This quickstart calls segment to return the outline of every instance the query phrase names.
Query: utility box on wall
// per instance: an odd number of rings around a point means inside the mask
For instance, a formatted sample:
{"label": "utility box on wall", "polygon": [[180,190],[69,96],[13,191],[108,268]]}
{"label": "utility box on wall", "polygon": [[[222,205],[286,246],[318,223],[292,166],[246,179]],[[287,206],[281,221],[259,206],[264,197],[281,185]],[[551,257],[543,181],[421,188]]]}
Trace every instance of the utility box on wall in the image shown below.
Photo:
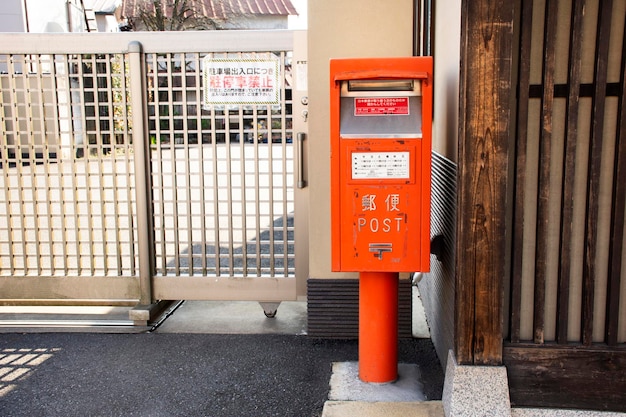
{"label": "utility box on wall", "polygon": [[337,272],[428,272],[430,265],[430,206],[432,114],[432,57],[407,57],[406,58],[334,59],[330,62],[331,132],[331,181],[332,269]]}

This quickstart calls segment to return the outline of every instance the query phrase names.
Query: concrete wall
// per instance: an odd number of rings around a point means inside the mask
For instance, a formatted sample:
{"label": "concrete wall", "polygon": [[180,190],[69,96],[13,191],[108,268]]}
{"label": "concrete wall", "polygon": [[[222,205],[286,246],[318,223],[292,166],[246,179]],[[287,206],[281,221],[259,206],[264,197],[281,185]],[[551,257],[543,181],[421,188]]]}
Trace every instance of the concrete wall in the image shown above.
{"label": "concrete wall", "polygon": [[308,168],[310,200],[309,231],[310,263],[309,278],[326,278],[355,277],[353,275],[331,273],[330,222],[330,187],[329,100],[329,58],[350,57],[412,56],[413,44],[413,0],[395,0],[391,3],[378,0],[315,0],[308,2],[308,60],[309,92],[309,141]]}

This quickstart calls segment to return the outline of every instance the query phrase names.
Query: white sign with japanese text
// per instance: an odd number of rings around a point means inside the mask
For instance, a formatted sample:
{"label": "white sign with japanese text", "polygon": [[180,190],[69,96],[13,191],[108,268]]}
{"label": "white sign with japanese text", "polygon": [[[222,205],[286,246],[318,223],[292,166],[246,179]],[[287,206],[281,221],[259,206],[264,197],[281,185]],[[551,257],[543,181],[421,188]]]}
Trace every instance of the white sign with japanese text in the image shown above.
{"label": "white sign with japanese text", "polygon": [[374,152],[358,153],[352,153],[352,179],[402,179],[410,177],[410,156],[409,152]]}
{"label": "white sign with japanese text", "polygon": [[279,60],[270,58],[240,59],[213,58],[208,56],[203,59],[203,107],[207,108],[213,105],[242,104],[279,104],[280,94],[280,71]]}

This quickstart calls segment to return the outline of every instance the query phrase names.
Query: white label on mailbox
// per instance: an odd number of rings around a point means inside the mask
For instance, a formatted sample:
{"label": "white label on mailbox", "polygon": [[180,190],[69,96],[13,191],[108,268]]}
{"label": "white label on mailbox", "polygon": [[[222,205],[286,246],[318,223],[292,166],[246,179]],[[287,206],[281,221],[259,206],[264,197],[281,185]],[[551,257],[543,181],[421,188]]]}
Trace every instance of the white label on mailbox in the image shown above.
{"label": "white label on mailbox", "polygon": [[372,152],[358,153],[354,152],[352,155],[352,179],[399,179],[410,178],[410,159],[409,152]]}

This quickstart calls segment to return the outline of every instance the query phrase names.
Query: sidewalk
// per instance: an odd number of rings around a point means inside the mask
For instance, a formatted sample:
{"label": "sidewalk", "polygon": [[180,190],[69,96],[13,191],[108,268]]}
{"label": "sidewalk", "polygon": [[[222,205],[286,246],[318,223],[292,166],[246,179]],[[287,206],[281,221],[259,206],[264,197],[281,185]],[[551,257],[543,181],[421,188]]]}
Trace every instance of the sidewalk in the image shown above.
{"label": "sidewalk", "polygon": [[[358,342],[353,340],[319,340],[306,337],[306,306],[302,303],[283,303],[274,319],[267,318],[257,303],[228,303],[188,302],[179,307],[154,332],[144,333],[5,333],[0,336],[0,414],[4,416],[260,416],[320,417],[341,417],[354,414],[343,407],[357,406],[356,401],[349,404],[339,401],[327,402],[333,363],[358,361]],[[399,361],[419,365],[426,399],[441,399],[443,373],[429,339],[402,340],[399,345]]]}

